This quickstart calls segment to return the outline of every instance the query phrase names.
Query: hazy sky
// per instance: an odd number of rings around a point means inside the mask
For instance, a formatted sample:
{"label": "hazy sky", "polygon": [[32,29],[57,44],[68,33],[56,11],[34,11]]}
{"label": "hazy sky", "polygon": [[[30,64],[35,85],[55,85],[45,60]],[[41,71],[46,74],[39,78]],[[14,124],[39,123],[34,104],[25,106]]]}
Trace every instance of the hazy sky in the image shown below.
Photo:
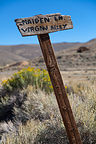
{"label": "hazy sky", "polygon": [[14,19],[19,18],[30,17],[35,15],[42,14],[60,13],[63,15],[70,15],[72,18],[74,28],[72,30],[68,30],[64,31],[56,32],[50,34],[51,41],[54,43],[61,42],[84,42],[94,38],[96,38],[96,0],[51,0],[0,0],[0,45],[22,44],[27,44],[38,43],[38,40],[36,36],[22,37],[15,24]]}

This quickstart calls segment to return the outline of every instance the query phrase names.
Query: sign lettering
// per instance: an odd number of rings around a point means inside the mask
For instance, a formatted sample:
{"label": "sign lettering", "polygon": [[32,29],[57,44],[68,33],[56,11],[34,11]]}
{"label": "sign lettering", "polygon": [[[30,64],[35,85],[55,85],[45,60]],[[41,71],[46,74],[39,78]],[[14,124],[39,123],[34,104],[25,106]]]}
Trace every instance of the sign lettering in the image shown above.
{"label": "sign lettering", "polygon": [[52,14],[48,15],[39,15],[27,18],[16,19],[15,21],[22,35],[22,36],[26,36],[35,35],[49,33],[57,31],[59,31],[67,29],[72,29],[73,27],[72,23],[71,18],[72,17],[68,16],[57,14]]}

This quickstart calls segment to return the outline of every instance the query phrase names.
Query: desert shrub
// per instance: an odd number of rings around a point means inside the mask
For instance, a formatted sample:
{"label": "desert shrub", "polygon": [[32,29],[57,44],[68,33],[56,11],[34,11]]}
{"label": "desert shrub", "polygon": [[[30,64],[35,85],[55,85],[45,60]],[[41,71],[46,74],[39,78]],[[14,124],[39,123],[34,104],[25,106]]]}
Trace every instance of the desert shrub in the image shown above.
{"label": "desert shrub", "polygon": [[[26,96],[23,92],[22,90],[26,89],[29,85],[32,86],[32,90],[39,91],[36,89],[41,89],[41,90],[46,92],[47,93],[51,93],[53,90],[52,84],[51,83],[50,78],[47,71],[43,69],[42,70],[33,68],[28,67],[30,68],[23,69],[14,74],[13,75],[10,79],[2,81],[2,89],[0,91],[0,121],[8,119],[12,116],[13,116],[13,109],[14,105],[18,106],[18,111],[20,107],[20,111],[21,110],[21,106],[24,102],[26,98]],[[26,115],[23,117],[25,115],[21,115],[22,119],[24,118],[24,122],[26,118]]]}
{"label": "desert shrub", "polygon": [[32,121],[27,121],[26,125],[22,125],[22,123],[19,124],[19,128],[17,133],[13,133],[5,134],[2,138],[1,144],[34,144],[34,140],[37,134],[45,128],[45,124],[40,122],[41,121],[37,121],[31,120]]}
{"label": "desert shrub", "polygon": [[69,96],[69,98],[72,108],[77,124],[79,128],[80,133],[82,138],[83,143],[86,144],[86,143],[91,144],[95,144],[96,142],[96,92],[95,83],[93,83],[93,81],[89,80],[91,81],[80,82],[74,83],[73,81],[72,86],[72,92]]}
{"label": "desert shrub", "polygon": [[51,124],[51,122],[49,126],[48,124],[47,127],[37,134],[37,135],[34,141],[34,144],[69,144],[69,143],[66,132],[65,128],[59,123],[59,126],[57,123]]}
{"label": "desert shrub", "polygon": [[27,121],[26,125],[24,125],[20,124],[19,126],[18,133],[8,134],[4,135],[2,139],[2,143],[0,144],[60,144],[58,143],[62,144],[64,143],[69,144],[68,141],[68,139],[66,133],[65,128],[54,121],[54,123],[51,122],[53,121],[47,121],[41,122],[37,120],[30,120],[32,121]]}
{"label": "desert shrub", "polygon": [[57,105],[56,100],[54,97],[54,94],[52,93],[49,95],[39,89],[38,90],[38,94],[37,91],[33,91],[33,87],[32,86],[28,86],[26,90],[24,90],[26,94],[26,99],[23,103],[21,107],[17,107],[19,106],[17,105],[16,104],[14,108],[15,122],[16,120],[23,123],[27,123],[25,122],[32,119],[37,120],[38,120],[42,121],[51,119],[51,118],[55,119],[54,118],[58,117],[58,109]]}
{"label": "desert shrub", "polygon": [[[62,125],[62,120],[59,111],[55,96],[50,90],[47,90],[42,88],[42,84],[39,85],[37,82],[37,78],[36,76],[36,81],[34,85],[32,85],[32,81],[34,84],[33,78],[30,83],[30,77],[27,73],[27,75],[25,79],[26,70],[28,71],[28,74],[31,70],[26,69],[24,70],[20,71],[20,73],[16,73],[15,75],[19,75],[21,73],[25,83],[23,86],[21,82],[21,86],[16,88],[22,90],[23,91],[19,91],[19,93],[22,92],[25,97],[25,98],[21,95],[16,96],[17,98],[13,107],[14,118],[14,122],[19,126],[18,133],[14,133],[10,136],[9,134],[5,136],[6,142],[5,144],[9,143],[12,144],[16,144],[21,143],[28,144],[26,143],[32,144],[30,143],[37,144],[54,144],[59,143],[63,144],[64,143],[68,144],[68,140],[65,132],[65,128]],[[75,83],[73,82],[67,87],[69,88],[68,95],[74,115],[83,143],[86,144],[96,144],[96,92],[95,83],[92,82],[94,81],[88,81],[86,82],[79,82]],[[2,100],[3,105],[6,105],[9,101],[9,99]],[[12,84],[11,86],[13,91],[15,91],[15,84],[12,88]],[[20,101],[17,101],[18,99],[22,99],[21,104],[20,106]],[[6,85],[7,81],[3,84]],[[40,82],[42,82],[42,79],[40,79]],[[47,84],[45,83],[44,87]],[[13,97],[11,96],[12,99],[14,96],[13,94]],[[1,109],[1,105],[0,103],[0,107]],[[43,70],[38,70],[41,71]],[[6,86],[5,87],[7,90]]]}
{"label": "desert shrub", "polygon": [[16,91],[14,91],[14,92],[10,94],[4,93],[6,94],[2,96],[1,94],[0,99],[0,122],[3,121],[5,121],[12,120],[14,116],[14,112],[13,111],[14,105],[18,105],[18,107],[21,107],[22,103],[24,103],[24,102],[26,98],[26,94],[24,90],[18,92]]}
{"label": "desert shrub", "polygon": [[[51,83],[50,78],[47,71],[43,69],[42,70],[29,67],[21,70],[14,74],[13,75],[12,77],[7,80],[2,81],[2,88],[0,90],[0,121],[8,119],[13,115],[13,109],[14,105],[18,106],[18,110],[21,106],[23,102],[24,104],[25,98],[26,100],[26,95],[24,94],[22,90],[26,89],[29,85],[32,86],[33,89],[31,90],[39,91],[36,89],[41,89],[41,90],[46,92],[47,93],[51,93],[53,90],[52,84]],[[23,119],[24,114],[23,116],[21,116]],[[24,119],[25,121],[25,118]]]}
{"label": "desert shrub", "polygon": [[20,88],[20,90],[27,87],[28,85],[32,85],[35,89],[40,88],[41,90],[45,90],[48,93],[52,92],[53,90],[52,84],[51,83],[50,78],[47,71],[45,69],[41,69],[28,67],[28,68],[23,69],[14,74],[13,75],[10,79],[2,81],[2,85],[4,89],[8,92],[11,92],[15,90],[19,90]]}
{"label": "desert shrub", "polygon": [[[53,92],[53,88],[51,83],[50,78],[47,71],[43,69],[42,70],[33,68],[28,67],[30,68],[23,69],[14,74],[13,75],[10,79],[2,81],[2,88],[0,91],[0,121],[10,119],[15,115],[17,116],[18,114],[18,119],[19,119],[23,122],[25,122],[30,119],[34,117],[36,119],[45,119],[49,117],[49,114],[45,112],[47,114],[42,113],[38,106],[37,107],[37,111],[36,108],[37,103],[38,102],[38,104],[40,99],[42,94],[39,94],[38,93],[38,97],[36,97],[35,96],[36,94],[33,92],[39,93],[37,92],[41,93],[40,90],[43,91],[45,91],[46,94],[52,93]],[[28,96],[29,95],[26,91],[28,90],[26,89],[30,89],[28,91],[32,93],[30,100],[31,101],[29,101]],[[29,103],[29,105],[26,104],[28,101]],[[35,105],[35,110],[33,110],[33,109]],[[13,112],[14,110],[12,109],[15,109],[15,113]],[[37,102],[35,100],[35,97],[37,100]],[[67,89],[66,85],[65,88]],[[15,104],[15,108],[14,107]],[[32,108],[32,112],[31,110]],[[26,111],[27,109],[27,113]],[[30,113],[30,117],[29,115]]]}
{"label": "desert shrub", "polygon": [[[33,87],[32,86],[28,86],[27,89],[22,90],[27,94],[26,99],[20,108],[18,105],[15,105],[13,110],[15,115],[14,120],[14,124],[15,122],[16,127],[19,126],[18,131],[17,133],[9,134],[5,135],[2,140],[3,140],[2,144],[3,144],[5,138],[5,144],[6,144],[9,142],[11,144],[17,144],[21,143],[28,144],[34,144],[37,138],[37,135],[41,137],[41,133],[45,131],[45,130],[50,128],[47,127],[54,127],[60,124],[61,120],[62,122],[60,115],[57,104],[54,94],[52,92],[50,95],[46,95],[46,92],[42,91],[39,88],[38,90],[38,94],[37,91],[33,91]],[[55,128],[51,128],[55,130],[54,134],[56,132]],[[49,129],[48,134],[50,133],[50,130]]]}
{"label": "desert shrub", "polygon": [[[63,125],[61,117],[59,111],[55,96],[53,93],[46,95],[47,94],[39,89],[38,90],[38,94],[35,90],[34,92],[32,86],[28,86],[27,89],[24,90],[26,94],[26,99],[20,108],[16,106],[15,107],[14,111],[15,115],[15,120],[18,120],[20,124],[24,119],[28,119],[24,125],[19,125],[18,135],[14,134],[12,138],[10,138],[10,143],[15,144],[19,143],[19,141],[23,144],[23,140],[25,144],[30,143],[37,144],[54,144],[59,143],[63,144],[64,143],[68,144],[69,143],[66,135],[65,128],[61,125]],[[78,89],[75,85],[75,84],[71,85],[72,89],[72,93],[68,93],[68,97],[70,101],[71,105],[74,115],[76,121],[82,140],[83,144],[95,144],[96,142],[96,100],[95,96],[96,92],[95,85],[92,85],[92,83],[75,83],[80,86],[79,87],[79,91]],[[9,138],[8,134],[7,136],[7,140]]]}

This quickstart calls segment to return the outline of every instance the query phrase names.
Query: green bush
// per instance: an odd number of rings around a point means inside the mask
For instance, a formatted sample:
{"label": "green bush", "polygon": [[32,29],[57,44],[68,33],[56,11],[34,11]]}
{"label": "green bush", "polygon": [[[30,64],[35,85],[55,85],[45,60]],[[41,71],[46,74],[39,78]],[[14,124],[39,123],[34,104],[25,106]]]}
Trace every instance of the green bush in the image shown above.
{"label": "green bush", "polygon": [[29,67],[25,69],[23,69],[20,71],[19,71],[13,75],[10,79],[2,81],[2,85],[4,89],[8,92],[11,92],[15,90],[20,90],[25,88],[29,85],[32,85],[35,89],[40,88],[42,90],[46,91],[48,93],[52,92],[53,90],[52,84],[51,83],[50,78],[47,71],[43,69],[41,70],[37,68],[38,69]]}

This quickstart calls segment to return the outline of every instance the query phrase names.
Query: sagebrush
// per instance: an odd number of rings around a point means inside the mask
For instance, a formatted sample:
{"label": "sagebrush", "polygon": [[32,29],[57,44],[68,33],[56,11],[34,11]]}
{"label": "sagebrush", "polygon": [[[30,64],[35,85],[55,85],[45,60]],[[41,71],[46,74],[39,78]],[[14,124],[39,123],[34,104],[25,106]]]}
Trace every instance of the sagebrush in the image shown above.
{"label": "sagebrush", "polygon": [[[39,87],[35,87],[29,83],[25,88],[20,91],[19,92],[19,98],[21,92],[23,96],[24,94],[24,98],[21,105],[18,105],[18,103],[15,103],[13,107],[14,119],[13,117],[14,123],[17,127],[17,132],[12,134],[7,134],[3,136],[2,140],[2,144],[5,142],[5,144],[57,144],[69,144],[66,133],[58,107],[55,97],[54,93],[52,91],[51,94],[48,90],[48,93],[43,89]],[[96,144],[96,92],[95,83],[96,82],[91,79],[90,79],[86,82],[83,81],[75,83],[73,81],[68,84],[67,85],[67,93],[73,112],[76,121],[81,137],[83,144]],[[6,104],[6,100],[8,102],[6,98],[4,104]],[[16,91],[13,88],[14,92]],[[8,95],[4,96],[7,97]]]}

